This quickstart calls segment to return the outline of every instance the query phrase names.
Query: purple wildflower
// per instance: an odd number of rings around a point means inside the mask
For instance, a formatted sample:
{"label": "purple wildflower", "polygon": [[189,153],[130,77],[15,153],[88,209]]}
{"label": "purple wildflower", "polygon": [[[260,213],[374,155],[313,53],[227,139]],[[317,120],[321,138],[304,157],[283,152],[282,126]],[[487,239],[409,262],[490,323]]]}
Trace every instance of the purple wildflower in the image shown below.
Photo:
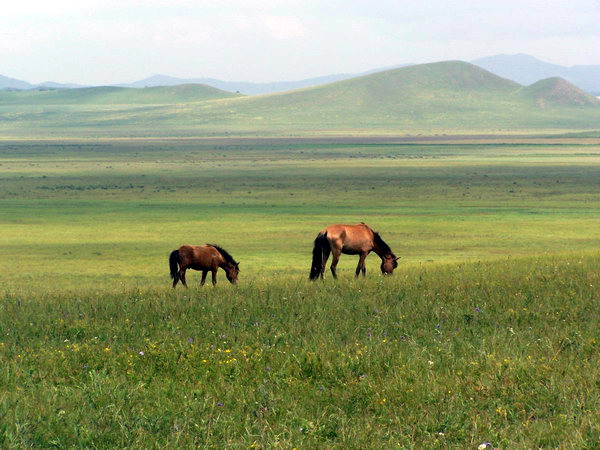
{"label": "purple wildflower", "polygon": [[223,405],[223,403],[221,402],[217,402],[216,406],[218,407],[222,407]]}

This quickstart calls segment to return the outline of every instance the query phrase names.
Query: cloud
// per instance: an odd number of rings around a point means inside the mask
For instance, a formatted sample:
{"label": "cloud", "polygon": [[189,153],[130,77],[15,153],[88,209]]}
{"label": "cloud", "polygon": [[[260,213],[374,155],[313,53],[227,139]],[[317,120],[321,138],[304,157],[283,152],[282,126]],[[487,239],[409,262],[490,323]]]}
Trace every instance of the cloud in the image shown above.
{"label": "cloud", "polygon": [[304,37],[306,32],[305,28],[301,21],[297,17],[289,16],[281,16],[265,15],[260,19],[264,28],[270,35],[272,37],[279,40],[285,40]]}
{"label": "cloud", "polygon": [[59,16],[59,15],[83,13],[90,13],[99,10],[113,8],[119,5],[118,0],[57,0],[53,1],[41,0],[20,0],[16,1],[4,2],[1,9],[3,17],[13,17],[37,15]]}
{"label": "cloud", "polygon": [[120,44],[125,46],[131,44],[186,45],[192,46],[210,41],[212,34],[211,26],[202,20],[183,17],[175,17],[159,20],[137,21],[118,19],[86,19],[65,23],[55,23],[37,28],[31,24],[18,25],[4,28],[0,30],[0,53],[12,53],[53,42],[68,46],[73,46],[77,43],[81,44],[94,42],[99,44],[111,45]]}
{"label": "cloud", "polygon": [[158,42],[179,45],[196,45],[204,43],[211,39],[211,29],[204,21],[188,18],[172,18],[156,24],[152,33],[153,39]]}
{"label": "cloud", "polygon": [[168,16],[170,11],[185,10],[189,12],[202,11],[224,12],[233,10],[244,11],[248,13],[282,10],[292,8],[300,10],[306,7],[306,2],[311,0],[254,0],[250,2],[246,0],[55,0],[51,1],[45,0],[20,0],[3,2],[1,9],[2,18],[12,18],[38,16],[59,17],[79,15],[91,15],[99,13],[109,13],[115,15],[131,11],[136,11],[142,15],[149,11],[159,11]]}
{"label": "cloud", "polygon": [[141,77],[156,72],[194,76],[208,73],[218,78],[266,80],[307,77],[334,72],[354,72],[406,62],[416,63],[444,59],[468,59],[498,53],[527,53],[561,64],[600,64],[598,45],[600,38],[600,0],[574,0],[563,2],[543,0],[488,2],[477,0],[423,0],[416,2],[393,0],[326,0],[6,0],[0,9],[0,73],[27,79],[68,78],[83,82]]}
{"label": "cloud", "polygon": [[211,28],[205,21],[193,18],[179,17],[171,17],[160,20],[132,21],[120,20],[90,21],[77,27],[77,35],[99,42],[107,40],[114,42],[119,42],[155,44],[159,44],[163,46],[180,45],[192,46],[204,43],[210,40],[212,35]]}

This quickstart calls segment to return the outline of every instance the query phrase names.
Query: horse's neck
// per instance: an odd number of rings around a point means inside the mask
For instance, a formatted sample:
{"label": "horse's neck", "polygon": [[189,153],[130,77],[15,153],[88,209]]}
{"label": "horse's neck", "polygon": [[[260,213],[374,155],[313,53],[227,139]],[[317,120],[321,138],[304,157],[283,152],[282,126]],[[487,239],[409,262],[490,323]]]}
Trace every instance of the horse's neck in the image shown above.
{"label": "horse's neck", "polygon": [[376,245],[375,245],[373,249],[373,252],[377,254],[382,260],[382,261],[386,259],[386,258],[389,254],[389,252],[384,251]]}

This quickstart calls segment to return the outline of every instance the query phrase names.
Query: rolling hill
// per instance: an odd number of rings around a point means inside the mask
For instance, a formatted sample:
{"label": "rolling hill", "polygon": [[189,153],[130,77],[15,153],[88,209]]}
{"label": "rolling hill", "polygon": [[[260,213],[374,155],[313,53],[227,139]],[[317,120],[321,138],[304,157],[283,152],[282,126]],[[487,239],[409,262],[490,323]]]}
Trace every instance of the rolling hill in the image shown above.
{"label": "rolling hill", "polygon": [[247,97],[196,85],[141,89],[97,88],[42,92],[8,92],[0,94],[0,132],[21,134],[25,129],[30,133],[58,133],[83,135],[180,135],[370,133],[458,132],[598,129],[600,125],[600,107],[598,101],[565,80],[553,78],[525,87],[466,62],[448,61],[405,67],[289,92]]}
{"label": "rolling hill", "polygon": [[587,106],[600,105],[600,101],[595,97],[561,78],[557,77],[551,77],[537,82],[529,86],[523,88],[518,92],[522,97],[534,100],[540,107],[544,108],[551,105],[582,106]]}
{"label": "rolling hill", "polygon": [[197,84],[185,84],[176,86],[158,87],[152,87],[140,89],[107,86],[71,89],[12,91],[0,92],[0,104],[27,105],[116,105],[161,104],[186,103],[238,96],[234,94],[205,85]]}
{"label": "rolling hill", "polygon": [[[502,54],[475,59],[470,62],[499,76],[524,85],[528,85],[547,78],[556,77],[563,78],[588,92],[600,95],[600,65],[580,65],[569,67],[546,62],[525,54],[517,54],[511,55]],[[327,83],[364,76],[370,74],[408,66],[413,64],[401,64],[390,67],[381,67],[360,73],[339,73],[292,81],[259,82],[237,81],[228,81],[205,77],[184,79],[165,75],[156,75],[137,81],[112,85],[114,87],[131,87],[138,88],[168,86],[175,86],[185,84],[204,84],[219,89],[231,92],[237,92],[247,95],[258,95],[281,92],[315,86]],[[49,81],[36,84],[0,75],[0,89],[18,90],[39,89],[61,89],[91,87],[72,83],[58,83]]]}
{"label": "rolling hill", "polygon": [[[213,118],[233,127],[242,124],[248,129],[266,129],[270,126],[298,129],[337,130],[341,129],[356,130],[372,129],[405,131],[418,130],[476,130],[485,129],[594,128],[600,125],[600,109],[595,101],[581,101],[589,96],[566,81],[561,82],[562,89],[553,89],[554,83],[542,82],[536,95],[515,82],[502,78],[471,64],[458,61],[443,62],[411,66],[292,92],[253,97],[213,104],[207,109]],[[538,98],[548,99],[541,108]]]}
{"label": "rolling hill", "polygon": [[157,75],[132,83],[120,85],[126,87],[141,88],[146,87],[169,86],[173,86],[190,83],[200,83],[230,92],[237,92],[247,95],[259,95],[269,93],[283,92],[291,90],[313,86],[350,78],[359,75],[345,74],[337,74],[294,81],[272,82],[257,83],[251,82],[233,82],[210,78],[205,78],[183,79],[162,75]]}
{"label": "rolling hill", "polygon": [[476,65],[501,76],[519,83],[528,85],[547,78],[557,77],[561,77],[574,84],[580,88],[589,92],[600,92],[600,65],[579,65],[570,67],[549,63],[538,59],[532,56],[524,54],[506,55],[502,54],[488,57],[481,58],[471,61]]}
{"label": "rolling hill", "polygon": [[0,90],[5,89],[30,89],[34,86],[24,81],[0,75]]}
{"label": "rolling hill", "polygon": [[[133,87],[138,88],[158,86],[173,86],[183,84],[196,83],[205,84],[223,90],[231,92],[238,92],[247,95],[257,95],[282,92],[325,84],[333,82],[357,77],[373,73],[391,69],[392,68],[378,68],[366,72],[355,74],[335,74],[292,81],[262,82],[227,81],[211,78],[200,78],[184,79],[162,75],[155,75],[151,77],[131,83],[118,85],[124,87]],[[406,64],[392,67],[395,68],[406,66]]]}

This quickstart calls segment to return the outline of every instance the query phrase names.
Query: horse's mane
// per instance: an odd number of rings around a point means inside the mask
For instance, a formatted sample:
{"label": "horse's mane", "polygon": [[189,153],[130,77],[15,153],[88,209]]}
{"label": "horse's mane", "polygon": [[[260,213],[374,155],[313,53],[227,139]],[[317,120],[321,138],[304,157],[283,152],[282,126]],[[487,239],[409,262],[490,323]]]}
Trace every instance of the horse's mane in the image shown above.
{"label": "horse's mane", "polygon": [[219,251],[225,260],[225,261],[234,265],[238,264],[237,263],[231,255],[224,249],[214,244],[206,244],[213,247]]}
{"label": "horse's mane", "polygon": [[385,243],[381,237],[378,232],[374,232],[373,231],[375,244],[381,249],[382,253],[388,255],[388,254],[395,258],[395,256],[393,252],[387,243]]}

